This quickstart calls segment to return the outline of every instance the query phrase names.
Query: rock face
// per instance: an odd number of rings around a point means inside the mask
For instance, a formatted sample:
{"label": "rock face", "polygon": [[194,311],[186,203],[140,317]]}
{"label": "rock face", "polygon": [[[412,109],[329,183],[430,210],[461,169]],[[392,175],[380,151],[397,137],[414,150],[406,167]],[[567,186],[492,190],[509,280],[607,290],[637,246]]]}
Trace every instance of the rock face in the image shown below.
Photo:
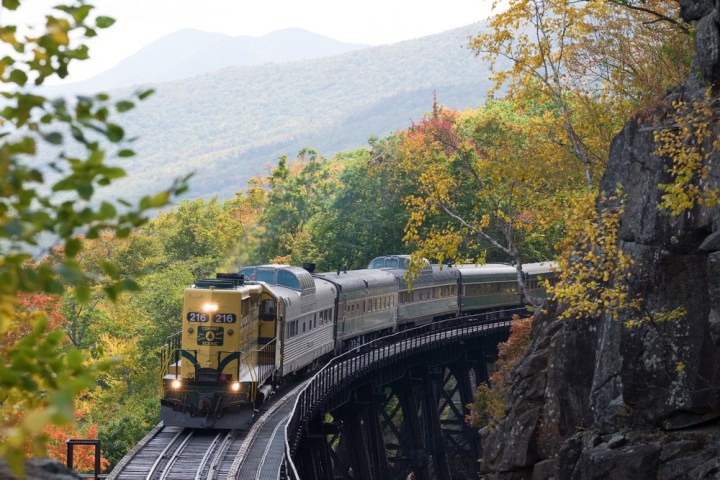
{"label": "rock face", "polygon": [[[632,292],[642,296],[652,311],[672,310],[681,306],[688,312],[682,319],[665,322],[647,322],[635,329],[622,326],[628,318],[613,318],[558,320],[559,306],[553,305],[534,319],[532,346],[513,372],[513,385],[506,405],[507,419],[491,432],[483,432],[483,468],[488,479],[677,479],[720,478],[720,206],[698,206],[676,217],[658,208],[661,196],[658,184],[671,183],[668,161],[656,155],[653,131],[662,126],[673,100],[691,101],[701,99],[708,84],[720,87],[720,6],[717,0],[681,0],[682,14],[686,20],[699,20],[696,39],[697,71],[685,85],[674,90],[661,103],[651,121],[630,120],[613,141],[607,170],[600,188],[610,195],[620,183],[627,200],[619,238],[624,251],[633,257],[641,273],[632,281]],[[709,162],[715,166],[708,183],[720,188],[720,152],[715,152]],[[720,127],[716,121],[713,138],[720,136]]]}
{"label": "rock face", "polygon": [[[46,459],[32,459],[25,462],[25,473],[24,480],[81,480],[79,476],[65,466],[54,460]],[[0,480],[18,480],[18,477],[12,473],[4,461],[0,460]]]}

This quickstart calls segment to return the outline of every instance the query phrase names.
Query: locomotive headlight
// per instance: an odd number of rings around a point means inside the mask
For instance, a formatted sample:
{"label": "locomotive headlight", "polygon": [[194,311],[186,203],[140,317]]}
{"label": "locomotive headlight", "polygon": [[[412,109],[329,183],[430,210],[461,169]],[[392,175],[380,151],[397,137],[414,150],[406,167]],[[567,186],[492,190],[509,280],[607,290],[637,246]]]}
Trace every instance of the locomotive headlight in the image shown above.
{"label": "locomotive headlight", "polygon": [[202,308],[204,312],[209,313],[213,313],[218,311],[218,305],[214,303],[205,303]]}
{"label": "locomotive headlight", "polygon": [[238,392],[240,389],[240,383],[238,382],[233,382],[231,385],[231,390],[234,392]]}
{"label": "locomotive headlight", "polygon": [[182,383],[180,380],[176,379],[171,382],[171,388],[175,390],[179,390],[182,385]]}

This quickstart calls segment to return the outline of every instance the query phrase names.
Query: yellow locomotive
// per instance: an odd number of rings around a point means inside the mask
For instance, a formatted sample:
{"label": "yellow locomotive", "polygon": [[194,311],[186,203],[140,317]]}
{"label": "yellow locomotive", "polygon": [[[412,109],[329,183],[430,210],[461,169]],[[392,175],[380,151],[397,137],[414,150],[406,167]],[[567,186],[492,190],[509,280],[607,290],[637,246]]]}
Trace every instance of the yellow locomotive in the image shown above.
{"label": "yellow locomotive", "polygon": [[269,392],[258,392],[258,386],[267,383],[275,370],[276,303],[261,284],[246,285],[242,274],[219,274],[217,279],[199,280],[184,292],[182,331],[170,338],[162,353],[163,377],[163,394],[161,402],[161,418],[166,425],[202,428],[246,428],[251,426],[254,406]]}

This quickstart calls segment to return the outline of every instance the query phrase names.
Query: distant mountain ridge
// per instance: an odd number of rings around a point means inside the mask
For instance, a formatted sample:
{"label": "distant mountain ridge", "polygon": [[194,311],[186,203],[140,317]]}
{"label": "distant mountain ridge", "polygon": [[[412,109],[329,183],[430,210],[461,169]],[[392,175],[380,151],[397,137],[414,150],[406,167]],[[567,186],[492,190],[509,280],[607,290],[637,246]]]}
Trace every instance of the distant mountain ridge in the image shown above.
{"label": "distant mountain ridge", "polygon": [[258,65],[266,63],[280,63],[325,57],[362,49],[369,45],[342,42],[298,28],[291,28],[276,31],[260,37],[242,36],[233,36],[190,29],[183,29],[156,40],[108,70],[86,80],[47,89],[52,93],[91,93],[129,87],[140,84],[169,82],[199,76],[215,70],[230,67]]}
{"label": "distant mountain ridge", "polygon": [[[216,196],[227,199],[245,188],[247,180],[259,173],[267,174],[267,167],[284,154],[292,159],[302,147],[312,147],[325,156],[366,146],[368,138],[404,129],[430,111],[435,94],[440,103],[459,111],[481,105],[490,86],[487,66],[467,48],[467,38],[483,29],[483,24],[478,23],[432,36],[315,59],[225,68],[191,78],[153,85],[158,92],[120,119],[129,135],[138,137],[132,148],[138,152],[138,156],[120,163],[127,168],[130,178],[117,184],[108,194],[132,198],[167,187],[173,178],[195,171],[188,198]],[[114,97],[121,97],[130,90],[112,92]]]}

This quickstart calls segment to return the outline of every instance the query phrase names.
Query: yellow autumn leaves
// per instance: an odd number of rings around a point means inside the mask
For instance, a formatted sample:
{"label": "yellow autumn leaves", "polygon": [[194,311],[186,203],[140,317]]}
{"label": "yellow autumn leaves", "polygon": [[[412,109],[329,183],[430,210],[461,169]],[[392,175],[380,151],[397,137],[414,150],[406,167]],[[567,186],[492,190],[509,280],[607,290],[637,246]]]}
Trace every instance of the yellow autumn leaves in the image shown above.
{"label": "yellow autumn leaves", "polygon": [[720,189],[707,181],[712,174],[711,156],[720,149],[720,138],[714,133],[717,126],[715,115],[717,104],[708,90],[703,98],[689,103],[677,101],[672,104],[671,126],[654,131],[655,140],[658,144],[657,154],[670,159],[670,173],[673,181],[662,185],[663,196],[660,206],[676,216],[699,205],[714,206],[720,199]]}

